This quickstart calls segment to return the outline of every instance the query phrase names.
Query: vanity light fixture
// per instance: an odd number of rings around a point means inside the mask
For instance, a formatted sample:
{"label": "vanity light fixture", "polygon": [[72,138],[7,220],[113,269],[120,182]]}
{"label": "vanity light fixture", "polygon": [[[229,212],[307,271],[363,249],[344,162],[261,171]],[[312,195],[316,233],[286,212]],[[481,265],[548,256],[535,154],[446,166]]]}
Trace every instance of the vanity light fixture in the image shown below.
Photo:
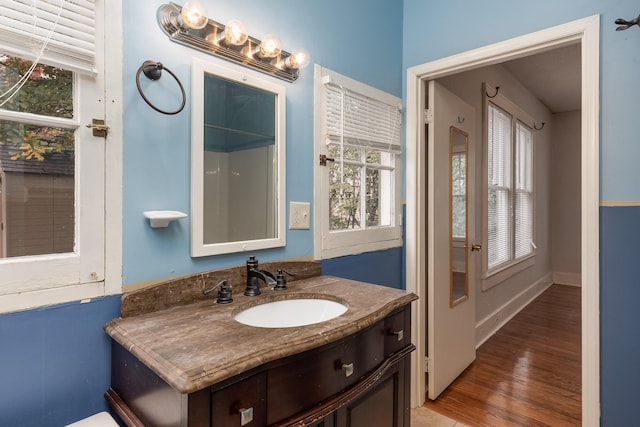
{"label": "vanity light fixture", "polygon": [[266,35],[262,40],[249,36],[243,23],[237,20],[231,20],[225,25],[208,18],[206,10],[198,0],[190,0],[182,7],[174,3],[162,4],[157,11],[157,18],[160,26],[167,36],[173,41],[210,54],[218,56],[290,82],[295,81],[299,76],[299,71],[310,63],[309,53],[303,48],[292,53],[282,50],[281,40],[273,34]]}

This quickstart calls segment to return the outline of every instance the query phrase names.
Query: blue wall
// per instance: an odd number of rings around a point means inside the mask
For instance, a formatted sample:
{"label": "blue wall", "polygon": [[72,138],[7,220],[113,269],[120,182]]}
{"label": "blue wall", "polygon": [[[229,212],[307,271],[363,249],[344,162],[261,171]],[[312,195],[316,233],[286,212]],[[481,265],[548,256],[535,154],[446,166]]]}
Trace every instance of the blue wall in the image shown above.
{"label": "blue wall", "polygon": [[[636,27],[616,33],[614,21],[618,18],[630,19],[638,15],[640,5],[637,0],[620,0],[613,2],[605,0],[540,0],[536,2],[519,2],[508,0],[425,2],[421,0],[404,0],[404,18],[403,69],[564,23],[594,15],[601,16],[600,86],[601,92],[601,149],[600,192],[602,200],[624,201],[618,205],[640,205],[640,176],[637,165],[640,154],[637,125],[640,114],[640,30]],[[601,382],[602,426],[640,425],[640,414],[637,410],[637,387],[640,382],[640,334],[637,327],[640,323],[640,279],[636,246],[640,235],[640,207],[601,208],[601,279]]]}
{"label": "blue wall", "polygon": [[335,258],[322,261],[322,270],[323,274],[332,275],[382,285],[399,289],[404,289],[405,287],[401,273],[404,267],[404,262],[402,248],[393,248],[388,250]]}
{"label": "blue wall", "polygon": [[[243,264],[247,257],[245,253],[193,259],[190,255],[190,218],[172,223],[167,229],[151,229],[141,213],[146,210],[167,209],[190,212],[190,104],[177,116],[163,116],[147,106],[137,92],[134,78],[137,68],[147,59],[160,61],[176,73],[189,94],[191,63],[194,56],[267,79],[271,78],[174,43],[160,30],[155,18],[155,11],[164,0],[139,2],[124,1],[124,102],[125,108],[124,133],[124,257],[123,276],[125,284]],[[258,37],[277,31],[287,51],[303,46],[310,52],[313,62],[401,97],[402,77],[401,61],[402,29],[402,3],[389,0],[364,0],[293,3],[289,1],[224,1],[202,0],[212,18],[223,23],[235,17],[244,22],[250,34]],[[313,66],[301,70],[301,77],[293,84],[272,79],[285,85],[287,93],[287,199],[287,209],[290,201],[313,202]],[[283,248],[255,252],[260,261],[313,256],[313,230],[287,230],[287,245]],[[148,95],[168,107],[179,102],[179,95],[169,90]],[[158,82],[170,88],[176,84],[168,77]],[[375,47],[376,54],[362,53]]]}
{"label": "blue wall", "polygon": [[640,311],[637,306],[640,299],[640,269],[637,247],[640,236],[640,206],[633,207],[609,207],[601,208],[601,335],[601,389],[603,425],[614,426],[640,425],[640,414],[637,409],[637,388],[640,383],[640,334],[637,327],[640,323]]}
{"label": "blue wall", "polygon": [[73,303],[18,313],[0,315],[0,426],[25,427],[60,426],[107,409],[103,395],[110,385],[110,340],[102,328],[106,322],[119,315],[120,296],[102,298],[85,304]]}

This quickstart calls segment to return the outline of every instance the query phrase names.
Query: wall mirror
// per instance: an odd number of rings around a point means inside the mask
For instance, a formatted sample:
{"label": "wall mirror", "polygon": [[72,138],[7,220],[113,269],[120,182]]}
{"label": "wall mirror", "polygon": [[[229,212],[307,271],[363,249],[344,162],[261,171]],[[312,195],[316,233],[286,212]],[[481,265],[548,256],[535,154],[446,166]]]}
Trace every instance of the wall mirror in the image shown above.
{"label": "wall mirror", "polygon": [[468,298],[469,293],[468,284],[468,263],[467,248],[468,240],[467,213],[468,209],[467,184],[468,167],[467,167],[468,133],[451,126],[450,131],[450,214],[450,305],[452,307]]}
{"label": "wall mirror", "polygon": [[192,257],[204,256],[285,246],[285,87],[196,58],[192,64],[191,197],[191,227]]}

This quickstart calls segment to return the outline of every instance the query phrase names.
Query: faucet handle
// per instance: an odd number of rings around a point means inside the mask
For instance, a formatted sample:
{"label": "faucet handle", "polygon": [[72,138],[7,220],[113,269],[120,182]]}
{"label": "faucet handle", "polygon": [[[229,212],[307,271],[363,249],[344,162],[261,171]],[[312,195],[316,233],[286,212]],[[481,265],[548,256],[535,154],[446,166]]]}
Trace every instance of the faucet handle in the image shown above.
{"label": "faucet handle", "polygon": [[217,300],[216,300],[218,304],[227,304],[233,302],[232,293],[232,289],[230,285],[229,286],[226,280],[224,280],[222,285],[219,290],[217,296]]}
{"label": "faucet handle", "polygon": [[207,295],[212,292],[220,286],[217,296],[217,303],[221,304],[225,304],[233,302],[232,295],[232,291],[231,287],[226,279],[224,279],[217,284],[209,289],[201,291],[203,295]]}
{"label": "faucet handle", "polygon": [[276,286],[273,288],[276,290],[286,290],[287,288],[287,284],[286,286],[287,281],[286,276],[283,274],[286,274],[290,276],[296,276],[296,274],[295,273],[291,273],[283,269],[278,269],[277,271],[276,282]]}
{"label": "faucet handle", "polygon": [[[210,293],[220,286],[228,284],[226,279],[224,279],[212,287],[208,289],[202,291],[202,295],[206,295]],[[203,285],[204,283],[204,276],[203,278]]]}

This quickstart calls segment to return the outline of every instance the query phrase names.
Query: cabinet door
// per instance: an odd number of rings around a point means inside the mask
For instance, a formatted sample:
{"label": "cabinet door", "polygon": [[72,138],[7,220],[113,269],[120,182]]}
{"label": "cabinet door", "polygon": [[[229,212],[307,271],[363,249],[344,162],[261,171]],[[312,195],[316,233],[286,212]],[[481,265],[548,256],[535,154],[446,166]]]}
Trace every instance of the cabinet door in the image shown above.
{"label": "cabinet door", "polygon": [[342,427],[400,427],[404,425],[404,389],[401,375],[397,365],[394,369],[380,380],[377,385],[358,398],[350,402],[338,411],[337,416],[337,426]]}

